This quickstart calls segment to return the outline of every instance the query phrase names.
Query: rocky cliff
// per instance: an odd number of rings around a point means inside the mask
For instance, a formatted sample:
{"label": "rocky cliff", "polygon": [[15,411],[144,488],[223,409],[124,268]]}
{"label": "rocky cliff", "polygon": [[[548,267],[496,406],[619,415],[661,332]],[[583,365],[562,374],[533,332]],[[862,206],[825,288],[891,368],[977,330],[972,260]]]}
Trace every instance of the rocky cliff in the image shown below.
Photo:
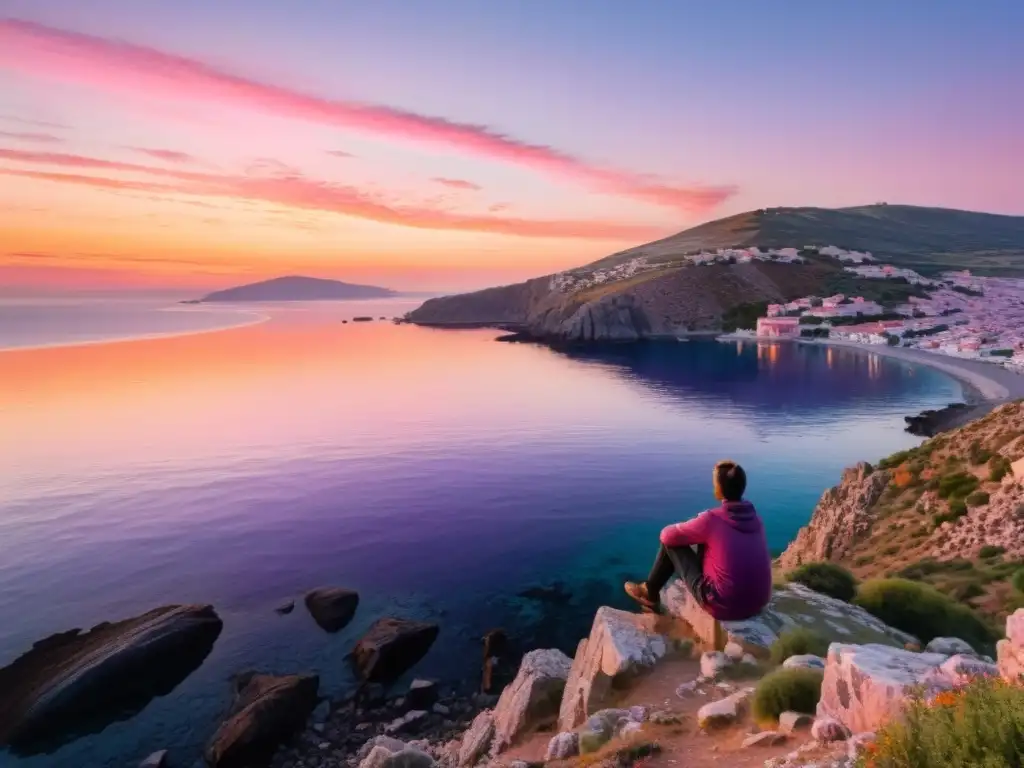
{"label": "rocky cliff", "polygon": [[862,578],[892,574],[923,581],[993,617],[1003,618],[1024,599],[1010,583],[1015,573],[1024,568],[1024,477],[1014,475],[1013,464],[1024,457],[1024,400],[1000,406],[983,418],[925,441],[920,447],[886,457],[876,469],[865,463],[846,471],[840,484],[824,493],[807,525],[778,560],[779,569],[786,571],[802,563],[827,560],[842,563]]}
{"label": "rocky cliff", "polygon": [[573,341],[629,341],[644,338],[670,337],[694,331],[720,330],[723,313],[743,303],[787,301],[819,291],[837,268],[822,264],[791,265],[766,262],[734,265],[678,266],[648,271],[632,277],[573,290],[558,289],[554,276],[468,294],[432,299],[407,316],[411,322],[427,325],[513,325],[539,338]]}

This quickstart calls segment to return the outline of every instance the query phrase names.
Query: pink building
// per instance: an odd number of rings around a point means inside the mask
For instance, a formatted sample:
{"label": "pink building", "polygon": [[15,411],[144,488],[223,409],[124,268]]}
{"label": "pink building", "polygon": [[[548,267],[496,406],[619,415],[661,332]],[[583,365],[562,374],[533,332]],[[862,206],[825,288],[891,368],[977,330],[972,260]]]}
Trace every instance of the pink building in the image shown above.
{"label": "pink building", "polygon": [[799,318],[793,317],[764,317],[758,319],[756,332],[758,337],[773,337],[777,338],[788,337],[795,337],[800,335]]}

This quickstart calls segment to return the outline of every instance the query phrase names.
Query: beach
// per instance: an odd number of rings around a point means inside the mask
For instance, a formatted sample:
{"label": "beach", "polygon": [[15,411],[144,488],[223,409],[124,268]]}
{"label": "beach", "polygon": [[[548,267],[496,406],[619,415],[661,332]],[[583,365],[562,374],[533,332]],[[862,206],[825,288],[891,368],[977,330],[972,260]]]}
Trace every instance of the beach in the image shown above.
{"label": "beach", "polygon": [[946,373],[960,381],[965,387],[965,399],[968,403],[991,402],[1000,402],[1024,397],[1024,377],[995,364],[975,360],[959,358],[910,348],[892,347],[885,345],[869,345],[832,340],[802,340],[795,340],[803,344],[840,347],[897,359],[910,363],[926,365]]}

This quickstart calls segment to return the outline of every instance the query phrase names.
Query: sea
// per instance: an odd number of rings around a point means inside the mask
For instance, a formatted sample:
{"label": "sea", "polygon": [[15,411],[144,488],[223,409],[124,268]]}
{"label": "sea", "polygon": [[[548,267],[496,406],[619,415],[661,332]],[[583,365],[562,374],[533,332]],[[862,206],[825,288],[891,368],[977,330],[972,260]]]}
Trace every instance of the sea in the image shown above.
{"label": "sea", "polygon": [[[647,574],[661,527],[713,505],[711,469],[723,457],[742,462],[773,549],[780,552],[807,520],[820,494],[857,460],[874,460],[919,442],[904,431],[903,416],[961,399],[961,385],[944,373],[857,350],[749,342],[671,341],[578,349],[496,342],[497,330],[432,330],[388,321],[420,303],[406,300],[193,307],[159,300],[0,301],[0,667],[52,633],[132,616],[169,603],[212,603],[225,628],[202,665],[167,693],[102,728],[30,754],[0,753],[0,766],[132,766],[155,749],[168,748],[174,765],[193,765],[231,700],[231,676],[247,670],[319,673],[322,694],[342,698],[355,684],[345,655],[374,619],[390,615],[438,622],[440,637],[413,674],[471,686],[480,678],[480,636],[502,626],[519,648],[559,647],[571,654],[600,604],[629,608],[620,583]],[[320,630],[302,606],[302,594],[319,585],[358,589],[362,600],[353,623],[335,635]],[[274,609],[293,599],[295,611],[281,616]]]}

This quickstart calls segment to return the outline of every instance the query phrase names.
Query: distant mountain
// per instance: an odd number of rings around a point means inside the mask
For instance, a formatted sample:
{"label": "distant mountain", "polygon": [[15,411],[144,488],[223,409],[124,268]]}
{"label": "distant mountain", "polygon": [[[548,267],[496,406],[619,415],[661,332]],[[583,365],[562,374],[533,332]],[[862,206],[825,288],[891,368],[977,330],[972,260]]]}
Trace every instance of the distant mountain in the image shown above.
{"label": "distant mountain", "polygon": [[340,281],[300,276],[286,276],[214,292],[200,299],[199,303],[220,302],[276,301],[304,301],[385,298],[397,295],[395,291],[385,288],[345,283]]}
{"label": "distant mountain", "polygon": [[[518,284],[429,300],[408,315],[410,322],[428,325],[496,325],[519,328],[533,337],[575,340],[631,340],[721,329],[730,315],[762,302],[788,301],[802,296],[852,293],[894,305],[919,289],[889,281],[861,279],[843,270],[841,263],[828,257],[810,257],[804,265],[763,262],[693,266],[680,257],[703,250],[736,247],[776,248],[832,245],[851,250],[871,251],[877,260],[930,274],[967,267],[977,274],[1024,275],[1024,218],[935,208],[880,204],[853,208],[777,208],[752,211],[709,222],[655,242],[628,249],[570,271],[571,281],[543,276]],[[626,268],[620,278],[608,269],[640,257],[655,268],[635,273]]]}

